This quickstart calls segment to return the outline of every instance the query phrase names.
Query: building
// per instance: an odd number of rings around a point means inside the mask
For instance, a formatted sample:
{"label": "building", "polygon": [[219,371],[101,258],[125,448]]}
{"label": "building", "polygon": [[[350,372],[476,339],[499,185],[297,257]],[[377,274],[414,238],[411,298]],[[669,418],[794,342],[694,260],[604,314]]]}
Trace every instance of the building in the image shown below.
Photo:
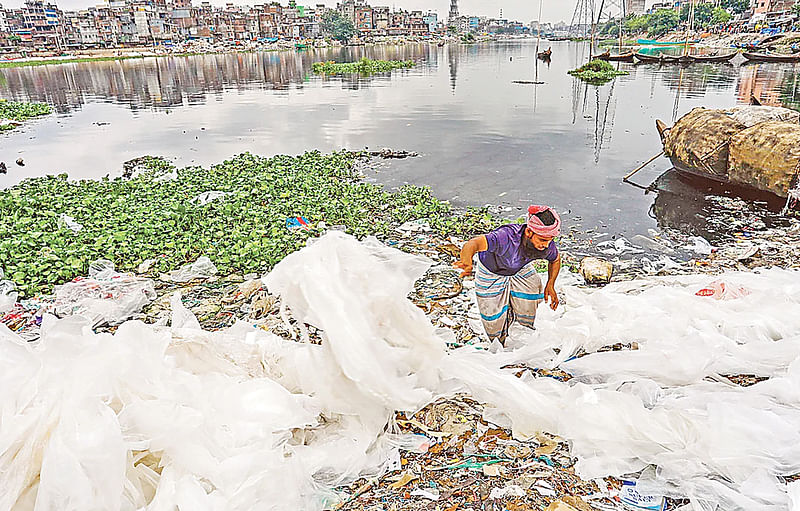
{"label": "building", "polygon": [[643,15],[646,11],[646,0],[625,0],[625,13],[628,15],[634,14],[635,15]]}
{"label": "building", "polygon": [[423,22],[428,25],[428,30],[432,33],[436,31],[438,24],[438,14],[434,12],[429,11],[428,13],[423,16]]}

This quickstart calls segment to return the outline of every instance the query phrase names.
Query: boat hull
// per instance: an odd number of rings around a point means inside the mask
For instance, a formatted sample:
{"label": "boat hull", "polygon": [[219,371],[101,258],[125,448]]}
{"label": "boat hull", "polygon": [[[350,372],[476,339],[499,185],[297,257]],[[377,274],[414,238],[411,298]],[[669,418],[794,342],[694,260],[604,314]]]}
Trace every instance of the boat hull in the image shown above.
{"label": "boat hull", "polygon": [[800,54],[788,55],[760,54],[762,53],[743,52],[743,55],[749,62],[764,62],[793,63],[800,62]]}

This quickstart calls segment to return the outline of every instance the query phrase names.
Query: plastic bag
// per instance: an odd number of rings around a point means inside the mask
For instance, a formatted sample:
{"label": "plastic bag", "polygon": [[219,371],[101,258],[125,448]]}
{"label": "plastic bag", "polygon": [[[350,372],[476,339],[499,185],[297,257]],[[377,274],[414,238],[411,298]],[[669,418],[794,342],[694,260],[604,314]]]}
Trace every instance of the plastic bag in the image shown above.
{"label": "plastic bag", "polygon": [[205,205],[218,199],[224,197],[229,194],[229,192],[215,191],[208,191],[202,193],[195,197],[194,202],[196,202],[200,205]]}
{"label": "plastic bag", "polygon": [[70,216],[63,213],[59,217],[57,223],[59,228],[67,228],[71,230],[76,233],[81,231],[83,229],[83,225],[78,222]]}
{"label": "plastic bag", "polygon": [[106,260],[99,260],[90,264],[89,276],[85,278],[79,277],[71,282],[54,287],[55,301],[52,308],[57,316],[82,315],[89,317],[93,326],[104,324],[115,325],[121,323],[142,310],[142,308],[156,298],[155,288],[152,280],[135,276],[131,274],[120,274],[115,271],[113,263]]}
{"label": "plastic bag", "polygon": [[205,279],[216,275],[218,271],[216,267],[208,257],[202,256],[192,263],[187,264],[178,269],[168,273],[164,279],[176,282],[187,282],[198,279]]}
{"label": "plastic bag", "polygon": [[741,298],[749,295],[750,291],[745,288],[728,284],[720,279],[709,284],[703,288],[696,292],[696,296],[709,297],[719,300],[729,300]]}
{"label": "plastic bag", "polygon": [[2,270],[0,270],[0,314],[13,308],[18,298],[18,294],[16,291],[16,286],[14,282],[9,280],[2,280]]}

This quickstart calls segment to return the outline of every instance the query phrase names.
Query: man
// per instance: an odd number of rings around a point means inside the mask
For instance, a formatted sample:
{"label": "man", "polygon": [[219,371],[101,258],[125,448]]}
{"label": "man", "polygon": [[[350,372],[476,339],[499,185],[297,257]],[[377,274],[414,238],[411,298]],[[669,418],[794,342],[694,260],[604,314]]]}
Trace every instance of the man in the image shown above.
{"label": "man", "polygon": [[[554,311],[558,306],[559,299],[555,289],[555,282],[561,267],[561,260],[554,238],[560,234],[561,221],[558,214],[549,207],[534,205],[528,208],[527,223],[505,225],[490,233],[470,239],[462,248],[460,260],[453,265],[463,270],[462,277],[472,274],[474,254],[479,253],[478,267],[475,277],[477,300],[483,324],[490,340],[497,339],[503,344],[513,321],[533,329],[537,307],[544,298]],[[548,262],[548,283],[544,288],[534,266],[534,261],[545,258]]]}

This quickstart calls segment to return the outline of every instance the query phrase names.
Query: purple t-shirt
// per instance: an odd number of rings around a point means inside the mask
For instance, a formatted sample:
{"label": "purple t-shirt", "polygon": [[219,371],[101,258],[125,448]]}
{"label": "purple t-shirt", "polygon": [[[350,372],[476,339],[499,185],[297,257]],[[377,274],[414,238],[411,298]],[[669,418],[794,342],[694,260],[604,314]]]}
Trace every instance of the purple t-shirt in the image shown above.
{"label": "purple t-shirt", "polygon": [[488,244],[488,250],[479,253],[479,258],[482,264],[493,273],[504,276],[513,276],[526,265],[535,259],[545,259],[553,263],[558,257],[558,248],[553,240],[546,249],[542,251],[535,250],[526,254],[522,245],[522,237],[526,228],[525,224],[510,224],[501,227],[485,236]]}

